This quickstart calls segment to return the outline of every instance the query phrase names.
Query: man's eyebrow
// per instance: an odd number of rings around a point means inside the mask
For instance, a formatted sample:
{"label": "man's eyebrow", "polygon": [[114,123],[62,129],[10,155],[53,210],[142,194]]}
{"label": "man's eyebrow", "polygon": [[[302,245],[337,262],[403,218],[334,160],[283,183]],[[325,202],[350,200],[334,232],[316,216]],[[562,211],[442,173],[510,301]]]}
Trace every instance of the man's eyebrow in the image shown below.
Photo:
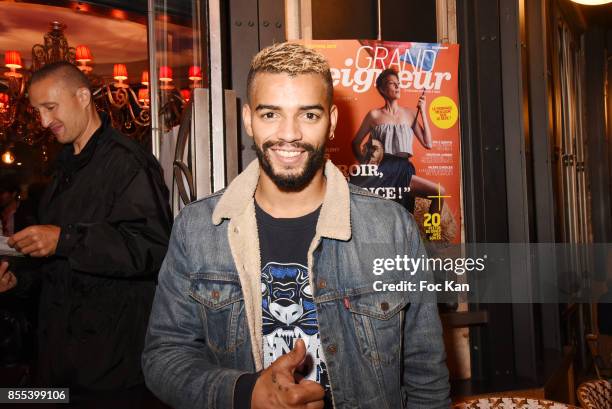
{"label": "man's eyebrow", "polygon": [[278,106],[270,105],[260,104],[256,107],[255,111],[266,110],[280,110],[282,109]]}
{"label": "man's eyebrow", "polygon": [[36,105],[31,104],[32,107],[37,110],[40,108],[38,107],[50,108],[51,105],[55,105],[54,103],[48,102],[44,102]]}
{"label": "man's eyebrow", "polygon": [[[260,104],[256,106],[255,111],[266,110],[275,110],[279,111],[283,109],[279,106],[262,104]],[[313,110],[318,110],[323,111],[324,109],[322,105],[318,104],[313,104],[315,105],[310,105],[300,106],[299,109],[300,111]]]}
{"label": "man's eyebrow", "polygon": [[319,104],[314,104],[316,105],[310,105],[302,106],[299,108],[301,111],[312,110],[318,110],[322,111],[324,110],[323,106]]}

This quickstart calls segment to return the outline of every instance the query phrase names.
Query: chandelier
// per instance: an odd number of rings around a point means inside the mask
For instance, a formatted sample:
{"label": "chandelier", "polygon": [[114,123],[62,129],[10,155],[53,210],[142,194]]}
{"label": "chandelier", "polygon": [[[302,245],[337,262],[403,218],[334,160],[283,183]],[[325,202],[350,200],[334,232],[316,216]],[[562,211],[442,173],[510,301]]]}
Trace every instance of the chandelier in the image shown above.
{"label": "chandelier", "polygon": [[[9,150],[16,142],[23,142],[30,146],[40,148],[43,161],[47,161],[47,145],[53,141],[53,135],[49,130],[42,127],[37,112],[30,106],[26,93],[26,86],[32,74],[46,65],[55,62],[64,61],[74,64],[89,77],[92,87],[92,95],[97,110],[108,115],[114,127],[126,135],[146,145],[150,131],[151,120],[148,72],[144,70],[139,84],[131,86],[125,82],[129,77],[125,64],[115,64],[113,71],[114,82],[106,83],[101,76],[97,75],[89,64],[93,61],[93,55],[87,45],[70,46],[64,34],[66,26],[56,21],[51,23],[49,32],[45,34],[43,44],[37,44],[32,47],[32,64],[28,70],[23,67],[21,56],[18,51],[11,50],[5,51],[5,66],[8,70],[4,74],[4,86],[0,85],[0,140]],[[173,85],[172,68],[164,66],[160,68],[161,95],[160,126],[166,132],[179,124],[181,114],[190,97],[190,90],[177,91]],[[192,87],[196,87],[202,79],[201,67],[191,67],[189,71]]]}

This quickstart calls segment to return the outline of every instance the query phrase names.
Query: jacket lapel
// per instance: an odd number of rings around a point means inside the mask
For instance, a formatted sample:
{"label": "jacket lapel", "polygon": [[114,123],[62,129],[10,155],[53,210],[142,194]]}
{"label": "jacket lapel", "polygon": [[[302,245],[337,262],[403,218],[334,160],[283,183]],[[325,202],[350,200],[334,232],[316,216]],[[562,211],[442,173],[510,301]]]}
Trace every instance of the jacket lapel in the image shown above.
{"label": "jacket lapel", "polygon": [[255,215],[255,207],[252,199],[242,213],[231,219],[228,228],[228,238],[231,252],[238,272],[243,294],[254,362],[257,371],[261,371],[263,367],[262,309],[261,278],[261,264],[259,240]]}

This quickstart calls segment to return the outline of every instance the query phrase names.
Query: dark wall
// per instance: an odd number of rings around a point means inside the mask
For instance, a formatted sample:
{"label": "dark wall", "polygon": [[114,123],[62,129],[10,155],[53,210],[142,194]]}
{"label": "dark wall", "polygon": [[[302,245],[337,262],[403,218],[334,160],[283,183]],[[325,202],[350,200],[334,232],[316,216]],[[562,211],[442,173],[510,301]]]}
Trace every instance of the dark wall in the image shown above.
{"label": "dark wall", "polygon": [[[312,0],[313,39],[376,39],[378,22],[376,0]],[[382,39],[392,41],[436,42],[436,18],[435,1],[403,0],[381,0],[382,14]]]}
{"label": "dark wall", "polygon": [[370,0],[338,0],[334,1],[324,0],[312,0],[312,9],[313,39],[376,39],[377,33],[377,2]]}
{"label": "dark wall", "polygon": [[[608,191],[612,192],[612,26],[607,31],[607,59],[608,63],[607,80],[607,129],[608,151],[609,164],[608,171]],[[612,220],[612,206],[609,209],[608,217]]]}
{"label": "dark wall", "polygon": [[429,0],[382,0],[382,6],[383,28],[382,32],[384,40],[397,41],[436,42],[437,38],[435,1]]}

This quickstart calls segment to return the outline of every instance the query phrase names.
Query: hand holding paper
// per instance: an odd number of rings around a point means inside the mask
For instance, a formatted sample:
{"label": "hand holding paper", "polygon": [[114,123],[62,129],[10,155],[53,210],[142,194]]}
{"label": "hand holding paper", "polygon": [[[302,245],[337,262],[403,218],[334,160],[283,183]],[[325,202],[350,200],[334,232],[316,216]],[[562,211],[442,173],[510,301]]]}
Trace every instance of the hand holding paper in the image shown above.
{"label": "hand holding paper", "polygon": [[10,246],[7,242],[9,238],[5,236],[0,236],[0,256],[19,257],[23,257],[24,255]]}
{"label": "hand holding paper", "polygon": [[61,230],[60,227],[52,225],[34,225],[26,228],[16,233],[8,239],[7,244],[11,247],[24,254],[34,257],[47,257],[55,254]]}

